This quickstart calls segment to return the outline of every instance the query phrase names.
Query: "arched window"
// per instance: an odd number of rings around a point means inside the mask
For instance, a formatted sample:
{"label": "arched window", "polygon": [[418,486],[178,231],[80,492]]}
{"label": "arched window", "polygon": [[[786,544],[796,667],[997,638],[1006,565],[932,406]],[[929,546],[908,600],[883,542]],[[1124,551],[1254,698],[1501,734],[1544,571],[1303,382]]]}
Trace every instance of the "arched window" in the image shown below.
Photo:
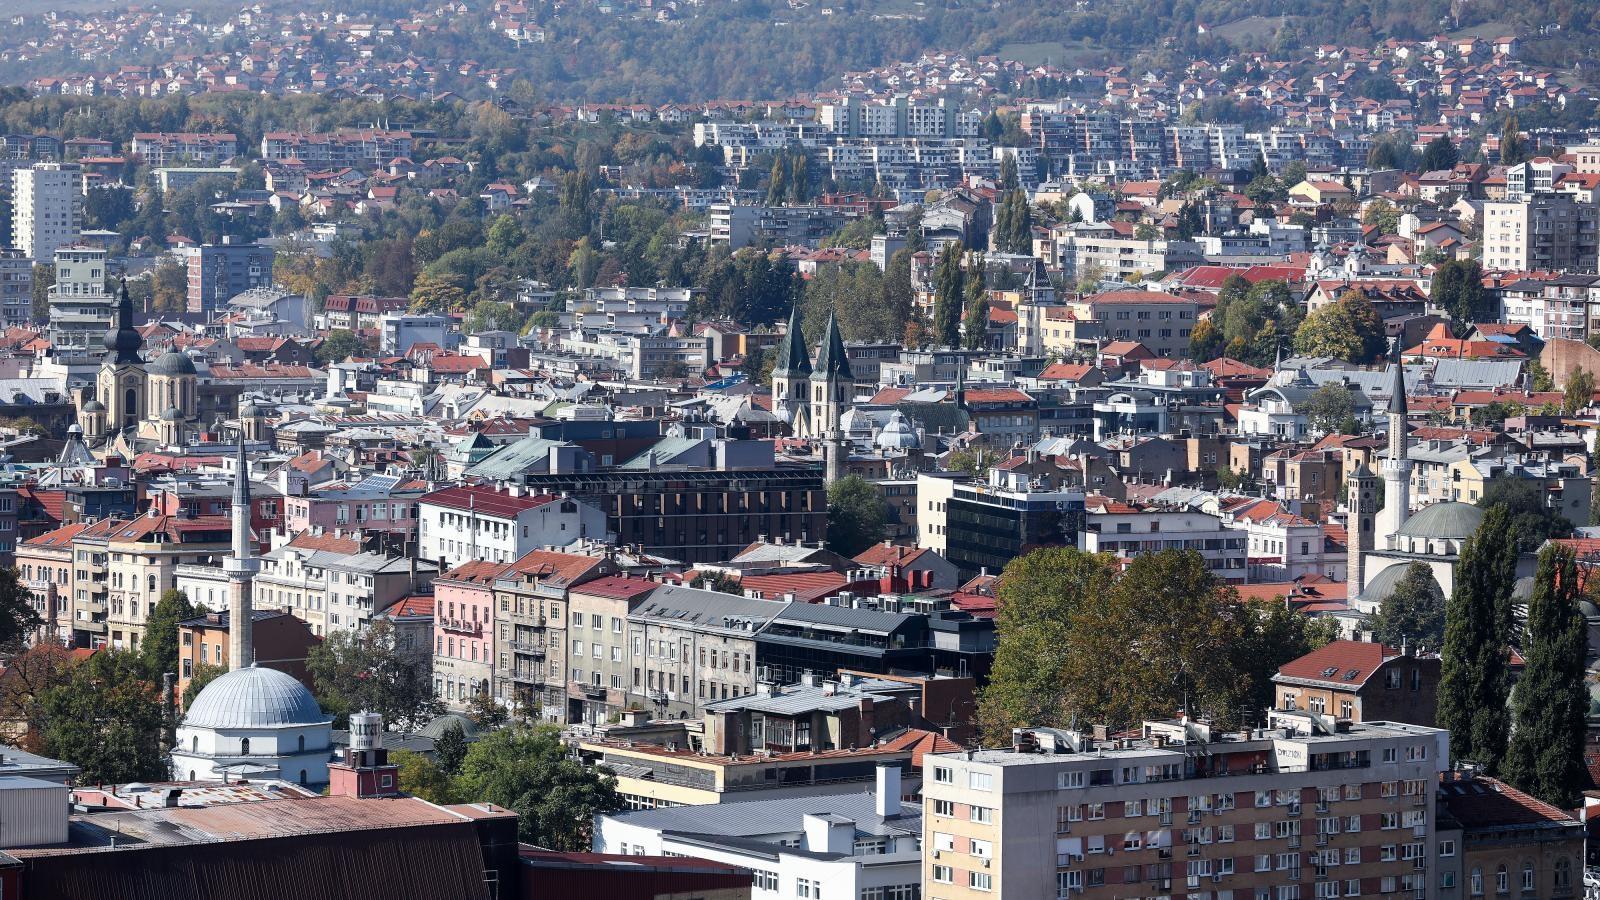
{"label": "arched window", "polygon": [[1536,879],[1534,866],[1532,860],[1525,860],[1523,864],[1522,871],[1521,889],[1525,892],[1532,892],[1535,888]]}
{"label": "arched window", "polygon": [[196,780],[196,774],[195,770],[190,770],[189,775],[189,780],[192,781]]}
{"label": "arched window", "polygon": [[149,592],[156,592],[158,582],[156,574],[149,574],[147,582]]}
{"label": "arched window", "polygon": [[1470,876],[1470,892],[1472,896],[1482,896],[1484,892],[1483,874],[1482,869],[1476,867],[1472,869]]}
{"label": "arched window", "polygon": [[299,775],[299,783],[303,786],[308,784],[307,770],[301,769]]}
{"label": "arched window", "polygon": [[305,738],[303,734],[298,737],[298,752],[305,752]]}
{"label": "arched window", "polygon": [[1497,867],[1496,874],[1496,888],[1497,894],[1505,894],[1509,892],[1509,874],[1506,865],[1501,864]]}
{"label": "arched window", "polygon": [[1571,885],[1571,861],[1564,857],[1557,860],[1554,869],[1554,887],[1558,890],[1569,889]]}
{"label": "arched window", "polygon": [[242,738],[240,744],[240,751],[241,755],[248,755],[250,752],[250,743],[248,738]]}
{"label": "arched window", "polygon": [[192,737],[192,752],[198,752],[198,735]]}

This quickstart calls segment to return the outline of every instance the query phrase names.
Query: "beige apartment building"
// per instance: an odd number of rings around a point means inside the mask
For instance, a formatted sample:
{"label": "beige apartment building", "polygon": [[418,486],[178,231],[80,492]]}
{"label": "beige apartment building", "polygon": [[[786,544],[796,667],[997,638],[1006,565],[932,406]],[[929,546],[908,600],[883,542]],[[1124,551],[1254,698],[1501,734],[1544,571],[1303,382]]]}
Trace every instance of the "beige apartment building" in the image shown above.
{"label": "beige apartment building", "polygon": [[176,587],[176,570],[180,564],[216,566],[231,553],[231,519],[226,516],[179,517],[154,514],[132,519],[111,530],[105,543],[106,603],[107,644],[112,648],[134,650],[139,648],[148,615],[165,591]]}
{"label": "beige apartment building", "polygon": [[1439,774],[1448,764],[1448,733],[1432,728],[1384,722],[1350,723],[1305,713],[1273,712],[1271,728],[1227,735],[1188,721],[1146,722],[1141,739],[1113,740],[1055,729],[1018,729],[1011,748],[929,756],[924,762],[923,895],[931,900],[1056,897],[1066,900],[1183,895],[1228,900],[1309,900],[1386,895],[1429,896],[1435,850],[1434,799]]}

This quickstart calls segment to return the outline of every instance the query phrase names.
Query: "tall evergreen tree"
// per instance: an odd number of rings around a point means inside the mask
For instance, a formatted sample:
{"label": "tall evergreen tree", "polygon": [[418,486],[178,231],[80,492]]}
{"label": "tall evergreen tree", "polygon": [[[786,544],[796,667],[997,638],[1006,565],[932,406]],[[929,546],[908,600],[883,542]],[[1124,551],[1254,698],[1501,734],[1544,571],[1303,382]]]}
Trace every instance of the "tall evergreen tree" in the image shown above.
{"label": "tall evergreen tree", "polygon": [[1513,115],[1507,118],[1501,139],[1500,148],[1500,164],[1507,166],[1516,165],[1526,160],[1528,156],[1527,143],[1521,135],[1517,117]]}
{"label": "tall evergreen tree", "polygon": [[1017,190],[1020,186],[1019,172],[1015,153],[1008,153],[1002,159],[999,178],[999,186],[1002,191],[1009,192]]}
{"label": "tall evergreen tree", "polygon": [[946,245],[940,255],[935,274],[935,293],[933,317],[933,338],[936,345],[946,347],[959,347],[959,327],[964,295],[964,279],[961,264],[963,249],[961,244],[953,242]]}
{"label": "tall evergreen tree", "polygon": [[1457,149],[1448,135],[1441,134],[1430,142],[1425,148],[1421,161],[1420,168],[1423,172],[1453,169],[1458,160],[1459,156]]}
{"label": "tall evergreen tree", "polygon": [[769,186],[767,200],[768,206],[781,204],[785,198],[787,190],[785,160],[784,156],[779,155],[774,158],[769,180]]}
{"label": "tall evergreen tree", "polygon": [[978,349],[983,348],[987,329],[989,306],[987,289],[981,269],[969,274],[966,280],[965,291],[965,309],[963,317],[963,330],[964,346],[969,349]]}
{"label": "tall evergreen tree", "polygon": [[1589,779],[1584,760],[1588,692],[1585,683],[1586,623],[1578,607],[1578,581],[1575,554],[1565,546],[1548,543],[1540,554],[1534,590],[1528,605],[1527,624],[1522,646],[1526,668],[1513,693],[1512,709],[1515,727],[1504,765],[1505,778],[1514,786],[1557,807],[1573,809]]}
{"label": "tall evergreen tree", "polygon": [[1506,751],[1510,720],[1507,705],[1509,690],[1508,644],[1511,632],[1511,594],[1516,577],[1517,541],[1510,538],[1510,516],[1505,506],[1489,508],[1476,533],[1465,543],[1458,562],[1454,590],[1447,606],[1437,713],[1438,724],[1450,731],[1452,750],[1456,758],[1481,764],[1491,775],[1499,771]]}

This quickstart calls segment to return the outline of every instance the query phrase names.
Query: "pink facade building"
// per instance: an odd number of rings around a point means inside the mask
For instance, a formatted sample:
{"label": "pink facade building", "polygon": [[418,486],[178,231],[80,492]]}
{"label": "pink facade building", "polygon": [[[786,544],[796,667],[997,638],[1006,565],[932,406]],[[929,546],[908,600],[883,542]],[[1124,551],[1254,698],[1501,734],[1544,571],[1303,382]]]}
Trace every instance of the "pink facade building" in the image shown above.
{"label": "pink facade building", "polygon": [[433,677],[436,697],[453,707],[462,707],[479,691],[492,689],[495,673],[494,646],[495,627],[493,586],[495,579],[510,568],[510,564],[472,561],[450,570],[434,580],[434,633]]}

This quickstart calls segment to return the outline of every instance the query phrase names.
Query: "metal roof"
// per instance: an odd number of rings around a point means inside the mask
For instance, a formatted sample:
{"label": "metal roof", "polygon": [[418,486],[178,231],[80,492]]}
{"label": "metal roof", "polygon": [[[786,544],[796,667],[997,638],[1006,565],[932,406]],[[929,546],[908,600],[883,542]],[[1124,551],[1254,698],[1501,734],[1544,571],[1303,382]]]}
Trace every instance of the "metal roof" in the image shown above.
{"label": "metal roof", "polygon": [[[760,600],[713,591],[665,585],[651,593],[629,617],[655,620],[684,627],[755,632],[764,627],[789,604],[781,601]],[[748,623],[749,627],[738,627],[742,623]]]}
{"label": "metal roof", "polygon": [[733,837],[788,834],[803,830],[805,815],[836,815],[855,822],[858,833],[881,835],[921,833],[921,807],[902,803],[902,815],[886,821],[876,813],[874,793],[865,793],[822,796],[803,796],[643,810],[611,816],[614,820],[635,826],[679,833]]}
{"label": "metal roof", "polygon": [[777,615],[773,621],[797,622],[855,630],[893,633],[915,617],[909,614],[883,612],[875,610],[817,604],[796,603]]}

